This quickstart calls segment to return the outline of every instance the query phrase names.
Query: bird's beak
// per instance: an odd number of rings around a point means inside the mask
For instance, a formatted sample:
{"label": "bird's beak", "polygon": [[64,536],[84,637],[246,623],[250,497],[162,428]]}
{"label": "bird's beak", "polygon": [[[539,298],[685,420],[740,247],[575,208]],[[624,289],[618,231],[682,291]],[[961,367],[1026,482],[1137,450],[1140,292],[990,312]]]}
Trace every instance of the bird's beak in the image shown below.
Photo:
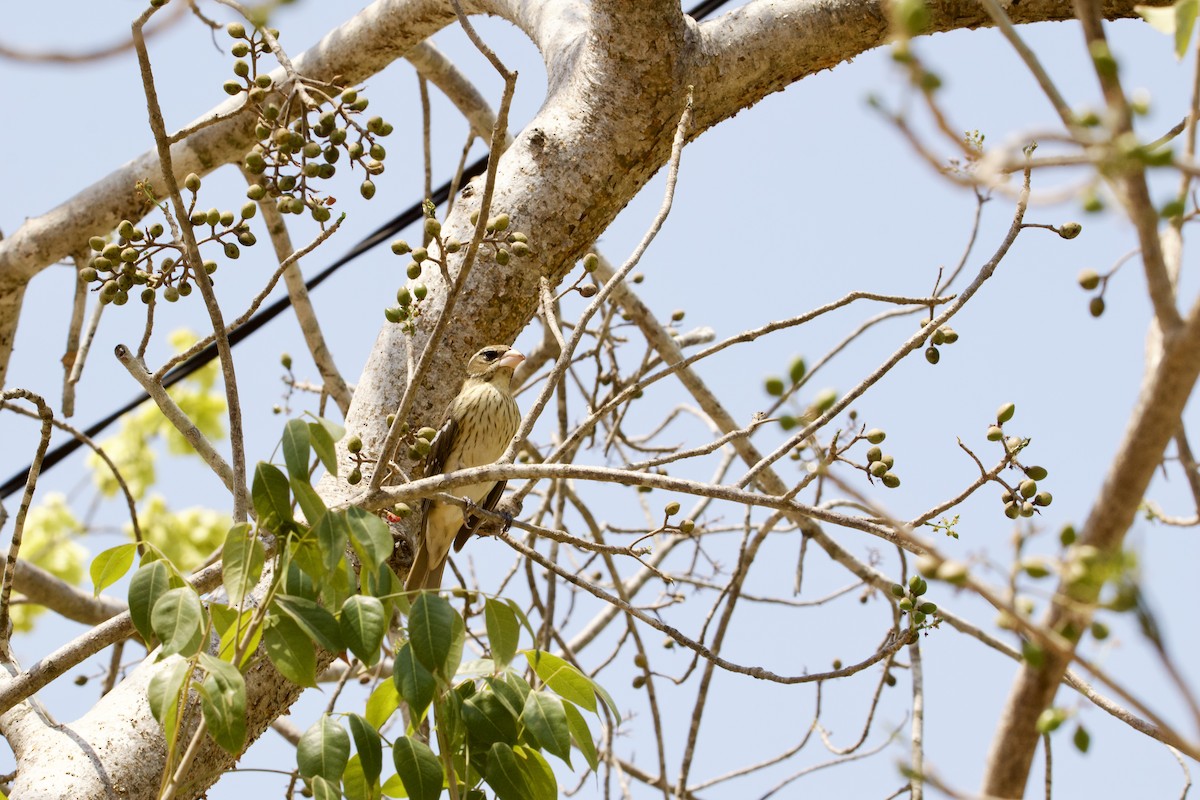
{"label": "bird's beak", "polygon": [[497,363],[501,367],[514,368],[525,360],[525,355],[514,349],[510,349],[503,355]]}

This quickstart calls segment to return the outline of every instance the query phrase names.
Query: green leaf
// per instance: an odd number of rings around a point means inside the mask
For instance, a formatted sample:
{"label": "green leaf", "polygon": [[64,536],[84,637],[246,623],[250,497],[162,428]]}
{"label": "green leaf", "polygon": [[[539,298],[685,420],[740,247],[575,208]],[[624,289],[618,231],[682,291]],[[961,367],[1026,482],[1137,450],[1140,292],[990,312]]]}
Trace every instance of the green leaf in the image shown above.
{"label": "green leaf", "polygon": [[442,767],[437,757],[427,745],[411,737],[404,736],[397,739],[393,745],[393,756],[396,769],[410,800],[438,800],[442,794],[443,778]]}
{"label": "green leaf", "polygon": [[92,562],[90,568],[90,574],[94,587],[94,596],[98,597],[100,592],[123,577],[132,566],[137,550],[137,543],[127,543],[110,548],[99,553]]}
{"label": "green leaf", "polygon": [[252,533],[250,524],[242,523],[230,528],[225,540],[222,552],[223,571],[222,580],[231,605],[236,606],[241,604],[244,596],[255,586],[261,577],[265,560],[265,549],[261,541]]}
{"label": "green leaf", "polygon": [[380,649],[387,626],[383,604],[378,598],[362,595],[353,595],[346,600],[342,607],[339,622],[342,639],[350,651],[369,667],[374,665],[380,657]]}
{"label": "green leaf", "polygon": [[548,763],[540,753],[526,746],[513,747],[514,755],[517,759],[519,765],[526,778],[526,782],[529,787],[528,800],[558,800],[558,788],[554,774]]}
{"label": "green leaf", "polygon": [[189,660],[178,658],[162,665],[157,669],[148,686],[147,696],[151,711],[157,721],[161,724],[168,739],[174,739],[181,694],[192,670]]}
{"label": "green leaf", "polygon": [[332,783],[319,776],[314,776],[309,782],[312,793],[313,800],[342,800],[342,795],[338,788],[336,783]]}
{"label": "green leaf", "polygon": [[235,667],[206,653],[200,653],[200,663],[208,674],[198,687],[205,721],[211,734],[218,745],[231,754],[239,755],[245,742],[246,729],[245,724],[246,694],[243,676]]}
{"label": "green leaf", "polygon": [[368,781],[364,773],[360,755],[356,753],[350,757],[342,778],[342,788],[344,797],[348,800],[377,800],[380,796],[378,780]]}
{"label": "green leaf", "polygon": [[294,477],[289,478],[289,484],[306,521],[311,525],[314,520],[319,520],[326,511],[326,507],[323,501],[307,480]]}
{"label": "green leaf", "polygon": [[400,648],[394,660],[393,671],[393,684],[400,697],[408,704],[414,724],[422,718],[433,699],[436,687],[436,680],[431,672],[424,667],[415,657],[411,643],[407,643]]}
{"label": "green leaf", "polygon": [[293,619],[285,615],[271,615],[267,619],[263,637],[264,645],[268,658],[280,673],[291,682],[301,686],[316,687],[316,654],[313,642]]}
{"label": "green leaf", "polygon": [[399,691],[393,681],[382,681],[368,697],[365,707],[365,717],[368,722],[377,729],[381,728],[398,708],[400,699]]}
{"label": "green leaf", "polygon": [[413,603],[409,617],[409,638],[414,654],[419,662],[432,673],[445,675],[445,663],[450,652],[454,630],[454,621],[458,616],[447,600],[436,594],[428,592],[421,592]]}
{"label": "green leaf", "polygon": [[519,639],[520,624],[517,617],[508,601],[488,598],[485,603],[485,621],[492,658],[502,667],[507,666],[515,655]]}
{"label": "green leaf", "polygon": [[132,622],[144,641],[151,644],[156,640],[151,624],[151,613],[157,600],[171,588],[171,573],[167,565],[162,561],[157,560],[145,564],[135,571],[130,582],[128,599]]}
{"label": "green leaf", "polygon": [[260,461],[257,465],[252,483],[251,494],[259,526],[277,534],[285,534],[292,526],[292,518],[288,480],[284,473],[272,464]]}
{"label": "green leaf", "polygon": [[523,678],[513,672],[506,672],[504,675],[490,678],[485,681],[487,685],[506,706],[514,718],[520,718],[527,698],[530,693],[530,688]]}
{"label": "green leaf", "polygon": [[379,779],[382,769],[382,747],[381,738],[376,728],[360,715],[352,713],[348,715],[350,730],[361,765],[362,770],[367,782],[373,784]]}
{"label": "green leaf", "polygon": [[394,543],[388,526],[377,516],[356,506],[351,506],[346,512],[351,542],[361,561],[370,569],[376,569],[390,557],[394,548]]}
{"label": "green leaf", "polygon": [[456,673],[461,663],[465,645],[466,631],[464,622],[461,616],[455,612],[452,621],[452,631],[449,650],[444,663],[442,674],[448,678]]}
{"label": "green leaf", "polygon": [[484,690],[465,700],[463,704],[463,720],[473,744],[485,748],[495,743],[502,742],[513,744],[517,742],[518,734],[517,719],[508,705],[493,692]]}
{"label": "green leaf", "polygon": [[564,707],[568,726],[572,739],[576,746],[584,756],[591,770],[595,771],[598,767],[598,755],[592,735],[585,719],[582,714],[574,704],[565,702]]}
{"label": "green leaf", "polygon": [[350,752],[350,738],[344,729],[327,714],[320,717],[302,736],[297,747],[297,763],[301,776],[307,778],[319,776],[335,784],[339,783],[348,761]]}
{"label": "green leaf", "polygon": [[545,692],[531,692],[526,699],[525,705],[520,718],[532,742],[536,746],[549,752],[570,765],[570,734],[563,702],[558,697]]}
{"label": "green leaf", "polygon": [[317,595],[314,580],[302,570],[293,562],[289,562],[286,570],[284,584],[284,594],[304,598],[316,602]]}
{"label": "green leaf", "polygon": [[342,511],[328,511],[319,518],[313,529],[322,559],[327,571],[331,571],[336,568],[348,547],[350,529],[346,513]]}
{"label": "green leaf", "polygon": [[275,610],[290,617],[311,639],[327,651],[338,653],[345,649],[341,629],[335,617],[327,610],[314,601],[301,597],[282,594],[276,596],[273,605]]}
{"label": "green leaf", "polygon": [[527,659],[543,682],[558,695],[592,712],[596,712],[596,700],[593,682],[565,660],[548,652],[537,650],[524,650]]}
{"label": "green leaf", "polygon": [[589,678],[589,680],[594,690],[601,698],[608,707],[613,717],[616,724],[620,724],[622,718],[614,700],[604,687],[597,682]]}
{"label": "green leaf", "polygon": [[235,666],[242,670],[252,659],[261,639],[263,631],[261,624],[251,631],[250,625],[255,615],[255,609],[251,608],[246,609],[239,615],[235,610],[219,604],[209,603],[209,612],[214,621],[214,626],[220,635],[217,656],[222,660],[232,663],[239,645],[250,631],[250,636],[240,663]]}
{"label": "green leaf", "polygon": [[527,776],[512,747],[502,742],[496,742],[489,750],[486,764],[485,779],[495,792],[499,800],[532,800],[533,787],[529,785]]}
{"label": "green leaf", "polygon": [[1188,44],[1197,16],[1197,0],[1178,0],[1170,7],[1135,6],[1133,10],[1153,28],[1165,34],[1175,36],[1175,53],[1178,58],[1182,59],[1186,53]]}
{"label": "green leaf", "polygon": [[162,656],[177,653],[188,657],[197,653],[204,643],[204,613],[199,597],[194,588],[189,586],[168,590],[156,602],[151,613],[151,626],[156,636],[162,643]]}
{"label": "green leaf", "polygon": [[338,473],[338,468],[335,443],[343,437],[345,433],[344,427],[322,418],[316,422],[308,424],[311,445],[327,472],[336,477]]}
{"label": "green leaf", "polygon": [[282,439],[283,456],[289,476],[307,485],[308,481],[310,450],[310,440],[308,424],[299,419],[292,419],[285,426]]}
{"label": "green leaf", "polygon": [[1176,16],[1175,45],[1175,53],[1178,59],[1182,59],[1186,54],[1197,17],[1198,5],[1197,0],[1178,0],[1174,5]]}

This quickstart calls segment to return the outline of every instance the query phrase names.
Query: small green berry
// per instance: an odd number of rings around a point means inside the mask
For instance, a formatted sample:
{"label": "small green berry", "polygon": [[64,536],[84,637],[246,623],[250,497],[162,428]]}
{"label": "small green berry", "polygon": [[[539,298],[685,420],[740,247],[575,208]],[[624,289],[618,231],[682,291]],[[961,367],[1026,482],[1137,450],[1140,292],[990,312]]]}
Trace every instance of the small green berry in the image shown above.
{"label": "small green berry", "polygon": [[998,425],[1002,425],[1012,419],[1015,413],[1015,404],[1010,402],[1004,404],[998,409],[996,418]]}
{"label": "small green berry", "polygon": [[793,384],[798,383],[806,376],[807,369],[805,360],[801,357],[796,357],[791,363],[789,367],[789,377]]}
{"label": "small green berry", "polygon": [[1099,274],[1094,270],[1090,269],[1084,269],[1079,274],[1077,281],[1080,287],[1089,291],[1096,289],[1099,285],[1101,278]]}

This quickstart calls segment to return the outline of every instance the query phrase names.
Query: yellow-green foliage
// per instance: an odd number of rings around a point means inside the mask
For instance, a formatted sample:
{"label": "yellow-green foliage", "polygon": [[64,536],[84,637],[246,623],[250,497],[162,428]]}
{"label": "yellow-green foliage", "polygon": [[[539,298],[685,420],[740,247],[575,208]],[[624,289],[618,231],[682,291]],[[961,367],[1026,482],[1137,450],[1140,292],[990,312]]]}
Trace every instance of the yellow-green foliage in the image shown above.
{"label": "yellow-green foliage", "polygon": [[[195,507],[172,512],[167,506],[165,499],[155,493],[149,497],[139,512],[139,522],[145,539],[159,549],[181,570],[190,570],[220,547],[232,523],[230,516],[210,509]],[[132,535],[132,525],[126,524],[126,531]]]}
{"label": "yellow-green foliage", "polygon": [[[87,551],[73,537],[84,528],[73,514],[61,493],[48,493],[39,506],[31,508],[26,520],[20,557],[29,562],[74,585],[78,584],[84,575],[84,563],[88,556]],[[31,630],[34,618],[46,609],[40,606],[21,604],[12,606],[12,618],[16,631]]]}

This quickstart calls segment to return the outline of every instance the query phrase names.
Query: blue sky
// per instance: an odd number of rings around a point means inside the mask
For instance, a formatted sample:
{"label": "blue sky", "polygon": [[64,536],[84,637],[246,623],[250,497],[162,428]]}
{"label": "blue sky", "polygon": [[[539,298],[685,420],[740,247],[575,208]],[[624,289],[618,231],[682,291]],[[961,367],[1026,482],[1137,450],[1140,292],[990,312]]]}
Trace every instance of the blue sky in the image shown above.
{"label": "blue sky", "polygon": [[[927,295],[940,267],[956,264],[970,231],[973,196],[939,178],[864,100],[874,93],[894,108],[907,101],[904,80],[884,49],[805,80],[703,135],[685,151],[673,214],[641,264],[641,294],[661,318],[686,308],[684,327],[711,326],[719,338],[829,302],[854,289],[910,295]],[[974,467],[956,446],[959,436],[989,463],[998,455],[982,436],[1000,402],[1017,403],[1016,430],[1034,440],[1029,453],[1049,469],[1055,503],[1040,520],[1048,532],[1085,517],[1136,395],[1149,310],[1137,263],[1125,267],[1109,288],[1107,313],[1094,321],[1074,277],[1086,266],[1103,272],[1135,244],[1131,228],[1116,215],[1089,215],[1068,203],[1031,207],[1029,222],[1082,221],[1083,235],[1069,243],[1046,231],[1026,231],[983,291],[952,324],[962,337],[933,368],[917,355],[902,363],[855,407],[869,426],[885,427],[904,487],[870,494],[899,517],[910,517],[972,480]],[[79,68],[0,62],[11,110],[0,168],[0,228],[7,234],[152,145],[132,54]],[[928,763],[953,786],[973,791],[1015,665],[948,629],[925,638]],[[989,145],[1053,128],[1055,114],[999,35],[983,30],[936,35],[917,45],[945,82],[942,99],[957,127],[985,132]],[[860,605],[855,596],[822,612],[755,606],[727,645],[728,657],[786,673],[824,670],[835,657],[851,662],[871,652],[882,632],[883,603]],[[711,776],[780,751],[808,724],[814,694],[719,673],[693,777]],[[362,203],[349,183],[337,195],[349,217],[340,235],[304,264],[309,275],[419,195],[421,182],[417,79],[399,63],[366,84],[373,106],[397,127],[388,143],[389,170],[373,203]],[[1094,736],[1092,753],[1081,757],[1060,734],[1054,752],[1059,795],[1177,794],[1183,776],[1164,748],[1085,707],[1082,719]],[[761,383],[800,353],[812,362],[877,308],[853,306],[825,320],[728,351],[700,368],[741,421],[769,404]],[[382,249],[355,262],[313,295],[340,368],[353,381],[383,321],[381,304],[401,281],[404,262]],[[168,126],[179,127],[222,100],[230,60],[190,21],[150,43]],[[1197,627],[1180,612],[1200,549],[1193,533],[1138,521],[1128,539],[1141,553],[1144,582],[1180,664],[1197,662]],[[30,286],[8,382],[57,399],[72,273],[51,267]],[[314,375],[291,320],[283,318],[237,351],[251,459],[269,458],[282,423],[270,410],[282,397],[278,353],[289,349],[301,375]],[[140,5],[43,2],[9,10],[2,41],[15,47],[75,49],[119,39]],[[1174,61],[1168,39],[1136,21],[1110,25],[1127,88],[1149,88],[1155,107],[1140,129],[1153,139],[1184,114],[1191,65]],[[105,361],[116,342],[136,342],[141,325],[134,304],[107,312],[80,393],[79,423],[90,421],[133,396],[135,385]],[[1075,106],[1099,103],[1077,26],[1059,22],[1021,29]],[[895,743],[870,760],[813,774],[780,795],[884,797],[902,783],[894,764],[906,751]],[[1100,659],[1170,719],[1184,719],[1132,625],[1119,617]],[[962,507],[958,540],[940,543],[949,554],[1005,563],[1012,530],[992,489]],[[521,77],[512,120],[516,131],[539,107],[545,83],[537,52],[511,25],[481,20],[480,31]],[[811,387],[846,390],[875,368],[913,329],[904,317],[866,335],[824,371]],[[296,54],[353,11],[350,5],[307,1],[279,12],[282,44]],[[634,199],[598,244],[611,261],[621,262],[641,236],[661,201],[661,175]],[[855,740],[876,671],[826,689],[824,700],[836,745]],[[600,676],[622,704],[638,713],[630,727],[639,765],[655,768],[642,695],[629,688],[630,666],[619,663]],[[434,90],[434,180],[440,183],[455,165],[467,129]],[[216,276],[223,301],[239,309],[269,266],[269,251],[262,246]],[[767,591],[786,593],[796,559],[796,537],[779,537],[759,556],[752,578]],[[218,486],[195,465],[170,462],[173,505],[204,504]],[[1013,203],[998,196],[988,203],[968,274],[986,260],[1009,224]],[[498,102],[500,84],[461,34],[447,30],[437,41]],[[32,427],[5,415],[0,471],[5,477],[28,460]],[[830,758],[815,745],[768,780],[725,784],[702,797],[753,797],[789,771]],[[848,577],[815,553],[806,572],[806,595],[845,585]],[[872,742],[902,722],[908,683],[903,675],[882,706]],[[242,204],[241,177],[226,167],[204,181],[222,207]],[[17,644],[22,661],[32,661],[73,633],[48,626]],[[1177,474],[1153,485],[1150,495],[1181,516],[1189,514],[1184,484]],[[46,692],[50,708],[68,720],[94,690],[70,686]],[[684,719],[695,687],[659,682],[665,717]],[[253,786],[280,788],[280,778],[247,775],[227,777],[209,796],[240,797]],[[935,598],[987,626],[995,613],[937,586]],[[44,489],[70,492],[81,478],[77,457],[46,477]],[[270,733],[241,765],[264,765],[290,757]],[[203,328],[200,303],[174,305],[163,326]],[[645,425],[683,397],[665,388],[647,393]],[[894,553],[843,533],[837,538],[861,558],[878,548],[885,568],[895,573]],[[496,541],[470,548],[484,576],[489,558],[505,557]],[[326,699],[315,694],[292,717],[302,728]],[[675,675],[686,665],[682,655],[664,653],[656,666]],[[678,612],[680,625],[696,625],[704,599]],[[1034,186],[1046,190],[1079,177],[1046,173]],[[668,764],[678,763],[683,725],[668,743]],[[1186,250],[1183,297],[1196,288]],[[1156,200],[1175,189],[1172,179],[1154,181]],[[612,519],[638,518],[638,509],[612,508]],[[96,552],[113,542],[98,535],[85,543]],[[298,245],[314,233],[302,225],[292,235]],[[541,338],[534,325],[517,345]],[[152,363],[168,352],[161,336]],[[763,447],[782,440],[768,429]]]}

